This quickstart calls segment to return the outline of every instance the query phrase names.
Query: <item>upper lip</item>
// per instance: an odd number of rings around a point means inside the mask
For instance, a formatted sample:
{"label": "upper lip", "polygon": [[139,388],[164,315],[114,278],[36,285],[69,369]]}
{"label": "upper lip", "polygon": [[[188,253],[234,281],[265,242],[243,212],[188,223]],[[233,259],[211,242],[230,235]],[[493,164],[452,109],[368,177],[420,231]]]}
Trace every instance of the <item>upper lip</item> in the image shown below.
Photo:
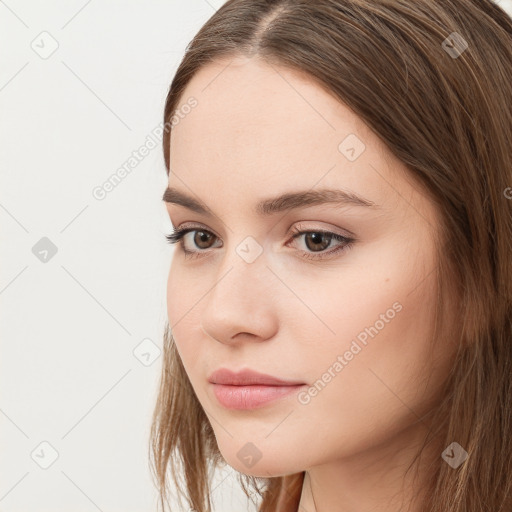
{"label": "upper lip", "polygon": [[208,379],[209,382],[214,384],[235,385],[263,385],[284,386],[301,385],[305,382],[295,381],[289,381],[277,378],[270,375],[264,374],[251,369],[247,369],[237,372],[232,371],[226,368],[220,368],[211,373]]}

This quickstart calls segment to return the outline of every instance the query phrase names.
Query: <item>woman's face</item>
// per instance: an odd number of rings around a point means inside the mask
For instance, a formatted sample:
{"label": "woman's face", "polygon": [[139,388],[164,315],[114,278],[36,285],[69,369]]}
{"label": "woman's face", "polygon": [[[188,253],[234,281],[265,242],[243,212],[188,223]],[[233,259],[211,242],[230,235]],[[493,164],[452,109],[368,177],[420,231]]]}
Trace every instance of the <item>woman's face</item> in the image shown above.
{"label": "woman's face", "polygon": [[[181,106],[193,97],[197,103],[193,108],[184,108],[172,132],[169,186],[204,206],[205,214],[185,206],[173,195],[166,205],[174,228],[195,228],[182,238],[184,249],[176,245],[168,281],[168,316],[175,342],[194,390],[211,423],[222,455],[235,470],[258,476],[288,474],[359,455],[407,438],[411,425],[436,402],[438,389],[448,370],[450,349],[447,343],[431,345],[437,265],[433,240],[439,221],[435,207],[399,162],[353,112],[303,75],[253,59],[239,58],[206,65],[194,78],[183,93]],[[248,368],[302,385],[277,399],[240,408],[222,405],[207,377],[221,367],[237,372]],[[361,199],[348,201],[331,193],[330,202],[316,202],[318,192],[343,191]],[[348,245],[328,233],[352,239]],[[297,200],[285,197],[290,194],[306,194]],[[266,207],[255,209],[264,200]]]}

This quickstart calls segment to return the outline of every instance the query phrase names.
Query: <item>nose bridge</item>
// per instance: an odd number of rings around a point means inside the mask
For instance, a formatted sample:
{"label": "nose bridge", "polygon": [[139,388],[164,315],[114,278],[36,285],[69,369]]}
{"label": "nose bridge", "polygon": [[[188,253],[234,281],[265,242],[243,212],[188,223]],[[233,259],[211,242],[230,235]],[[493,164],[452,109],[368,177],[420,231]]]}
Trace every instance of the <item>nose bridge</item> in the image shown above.
{"label": "nose bridge", "polygon": [[202,314],[201,321],[205,332],[219,341],[229,340],[239,332],[250,333],[263,338],[270,336],[276,324],[275,319],[275,307],[272,303],[271,282],[271,273],[268,268],[263,248],[256,240],[248,237],[231,248],[225,254],[216,274],[216,278],[208,295]]}
{"label": "nose bridge", "polygon": [[[268,287],[270,272],[266,265],[266,260],[263,247],[253,236],[247,236],[240,242],[231,246],[228,250],[218,271],[216,283],[212,296],[214,295],[225,300],[230,297],[237,300],[242,298],[260,300],[257,296],[260,293],[265,294],[265,288]],[[249,303],[249,299],[242,302]]]}

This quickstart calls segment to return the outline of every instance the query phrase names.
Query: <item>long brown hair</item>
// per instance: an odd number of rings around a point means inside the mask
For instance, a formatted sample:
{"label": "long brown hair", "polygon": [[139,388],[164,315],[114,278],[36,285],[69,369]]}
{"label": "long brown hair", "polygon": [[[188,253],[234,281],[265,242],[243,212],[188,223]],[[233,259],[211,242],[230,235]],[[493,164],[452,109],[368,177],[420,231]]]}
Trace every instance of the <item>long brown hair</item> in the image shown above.
{"label": "long brown hair", "polygon": [[[439,458],[431,468],[424,512],[510,512],[512,508],[512,94],[512,19],[491,0],[229,0],[206,22],[188,46],[170,87],[165,106],[163,148],[166,167],[169,174],[171,126],[187,84],[202,66],[216,59],[258,55],[270,64],[303,72],[319,85],[351,108],[379,137],[422,185],[441,213],[437,314],[442,319],[450,292],[456,292],[456,313],[445,321],[455,328],[458,349],[451,373],[447,376],[443,398],[432,413],[433,436],[442,436],[445,448],[456,440],[470,455],[456,470]],[[194,393],[167,325],[165,333],[162,376],[151,428],[151,470],[159,488],[162,508],[168,503],[168,469],[178,489],[197,512],[211,511],[210,488],[212,472],[218,464],[225,465],[208,419]],[[262,499],[259,511],[296,511],[304,477],[304,473],[266,479],[237,474],[245,493]]]}

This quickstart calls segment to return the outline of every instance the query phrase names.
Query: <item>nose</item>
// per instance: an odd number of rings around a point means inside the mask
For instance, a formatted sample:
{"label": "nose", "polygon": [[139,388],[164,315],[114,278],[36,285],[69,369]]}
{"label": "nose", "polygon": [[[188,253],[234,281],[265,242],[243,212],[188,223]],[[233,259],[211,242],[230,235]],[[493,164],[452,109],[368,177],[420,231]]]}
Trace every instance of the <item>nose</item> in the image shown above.
{"label": "nose", "polygon": [[267,266],[264,258],[260,258],[249,264],[236,254],[221,268],[212,288],[205,298],[205,303],[201,318],[201,328],[210,337],[221,343],[233,345],[251,341],[264,341],[274,337],[278,327],[276,292],[275,287],[280,284]]}

